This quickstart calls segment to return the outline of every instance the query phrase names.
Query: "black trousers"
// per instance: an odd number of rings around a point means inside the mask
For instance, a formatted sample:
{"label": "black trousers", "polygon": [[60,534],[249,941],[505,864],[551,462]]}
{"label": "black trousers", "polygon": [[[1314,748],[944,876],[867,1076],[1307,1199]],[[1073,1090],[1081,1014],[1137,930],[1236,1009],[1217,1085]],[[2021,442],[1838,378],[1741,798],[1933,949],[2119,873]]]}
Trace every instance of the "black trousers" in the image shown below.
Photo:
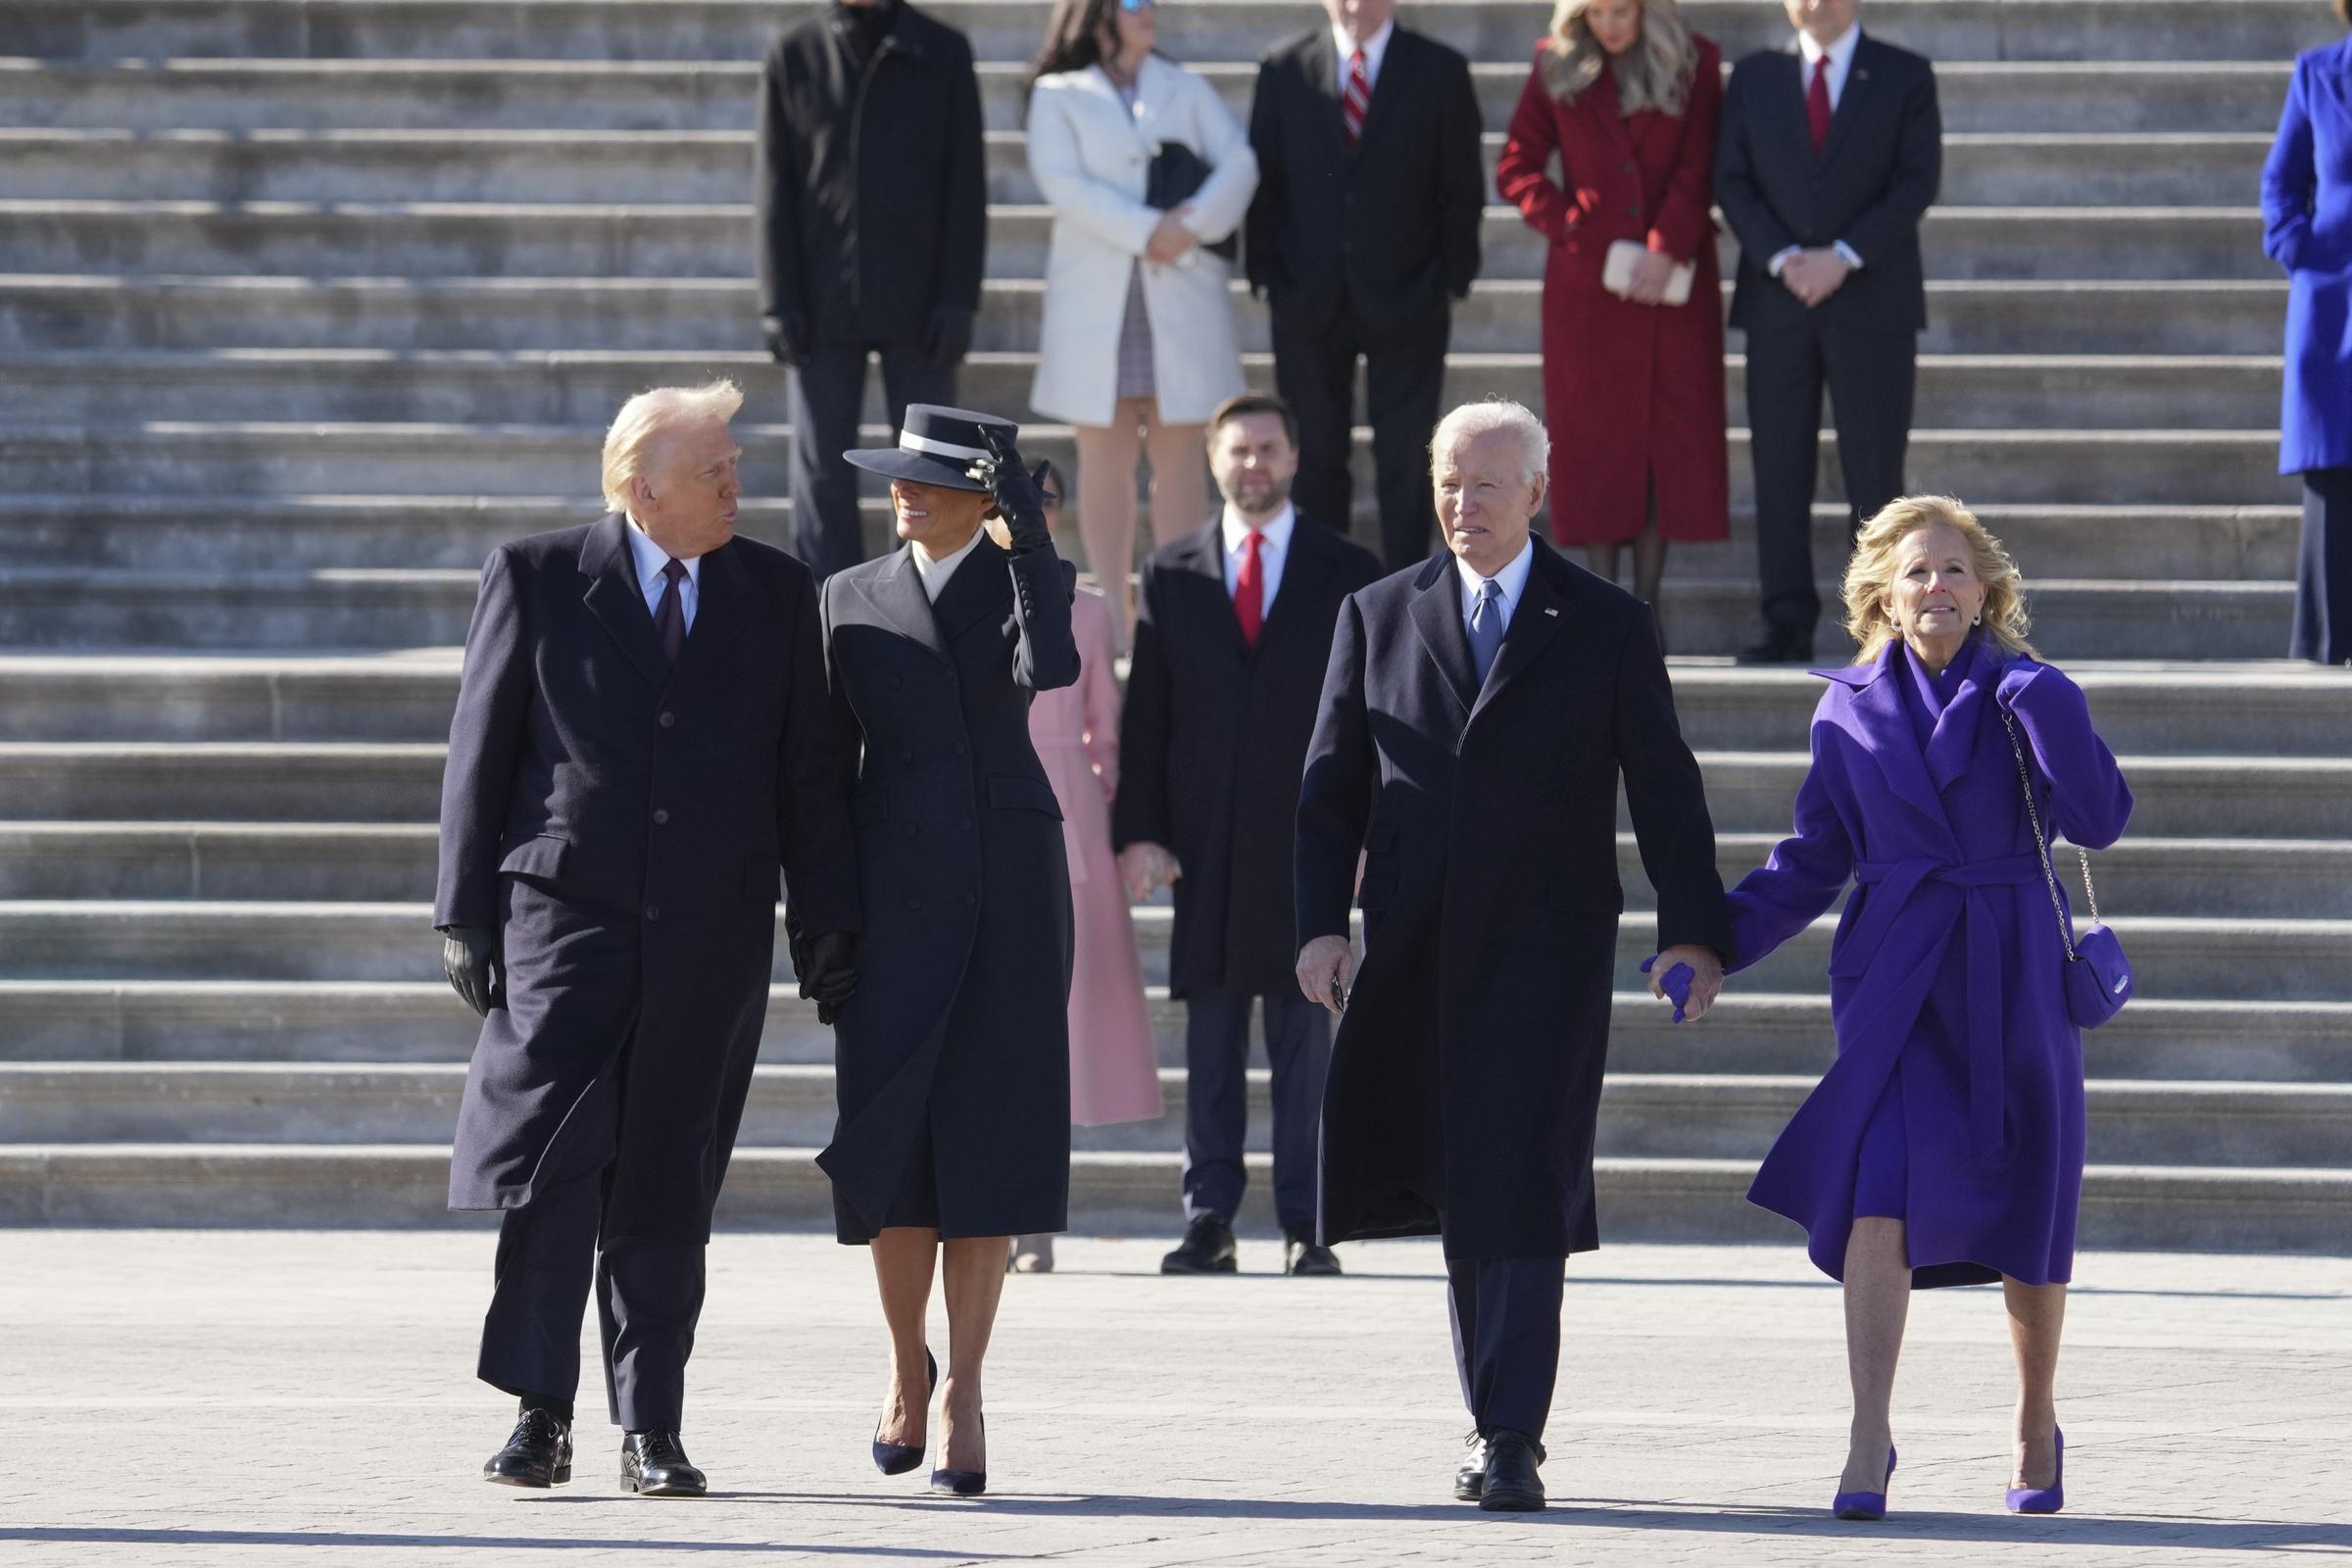
{"label": "black trousers", "polygon": [[2294,618],[2289,657],[2328,664],[2352,662],[2352,466],[2306,470],[2302,476],[2305,485]]}
{"label": "black trousers", "polygon": [[1909,331],[1874,332],[1833,330],[1815,315],[1794,330],[1749,331],[1746,342],[1746,398],[1750,430],[1763,620],[1771,638],[1810,645],[1821,613],[1811,548],[1811,513],[1818,473],[1820,416],[1825,384],[1833,407],[1848,512],[1848,538],[1870,515],[1905,492],[1904,466],[1915,396],[1916,334]]}
{"label": "black trousers", "polygon": [[529,1204],[504,1214],[497,1249],[492,1301],[485,1319],[476,1375],[507,1394],[571,1399],[579,1384],[582,1318],[592,1284],[597,1298],[611,1420],[627,1431],[677,1430],[682,1422],[683,1379],[705,1292],[705,1246],[616,1238],[598,1248],[604,1200],[617,1140],[620,1072],[607,1073],[565,1124],[565,1146],[550,1155],[558,1168],[544,1174]]}
{"label": "black trousers", "polygon": [[1447,1260],[1449,1300],[1456,1363],[1466,1406],[1481,1437],[1505,1428],[1541,1440],[1554,1392],[1559,1350],[1565,1257]]}
{"label": "black trousers", "polygon": [[880,356],[885,397],[895,440],[908,403],[955,404],[956,367],[932,361],[913,340],[864,345],[819,344],[789,375],[788,415],[793,426],[789,486],[794,509],[793,551],[819,578],[864,560],[857,471],[840,454],[858,445],[858,425],[863,403],[869,354]]}
{"label": "black trousers", "polygon": [[1293,495],[1299,515],[1344,533],[1350,529],[1352,495],[1350,465],[1356,362],[1363,359],[1383,555],[1393,570],[1417,563],[1430,555],[1435,517],[1427,447],[1441,411],[1451,310],[1443,302],[1415,325],[1374,333],[1366,331],[1352,306],[1345,306],[1328,329],[1307,335],[1287,324],[1280,309],[1272,314],[1271,336],[1277,388],[1298,420],[1300,461]]}
{"label": "black trousers", "polygon": [[[1187,1218],[1210,1212],[1230,1221],[1238,1210],[1246,1188],[1245,1149],[1248,1111],[1249,1021],[1252,993],[1236,987],[1193,987],[1186,992],[1188,1102],[1183,1190]],[[1331,1049],[1330,1014],[1295,990],[1263,995],[1263,1018],[1272,1082],[1275,1203],[1285,1231],[1309,1238],[1315,1235],[1319,1118]]]}

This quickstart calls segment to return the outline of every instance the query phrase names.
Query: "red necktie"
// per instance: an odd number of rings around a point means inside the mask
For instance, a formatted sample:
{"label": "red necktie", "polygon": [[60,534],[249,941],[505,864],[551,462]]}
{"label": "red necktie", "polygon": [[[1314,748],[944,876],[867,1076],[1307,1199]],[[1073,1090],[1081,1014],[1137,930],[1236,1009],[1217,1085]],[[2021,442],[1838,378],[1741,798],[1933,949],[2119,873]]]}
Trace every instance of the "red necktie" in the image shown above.
{"label": "red necktie", "polygon": [[1825,148],[1832,118],[1832,106],[1827,75],[1829,61],[1825,54],[1818,63],[1807,95],[1806,108],[1813,149],[1818,157]]}
{"label": "red necktie", "polygon": [[1343,115],[1348,146],[1353,149],[1359,142],[1369,105],[1371,88],[1369,83],[1364,49],[1359,46],[1351,54],[1349,75],[1343,95]]}
{"label": "red necktie", "polygon": [[1263,578],[1260,552],[1263,532],[1251,528],[1246,535],[1243,559],[1237,574],[1235,594],[1235,609],[1246,643],[1253,648],[1262,627],[1263,608]]}

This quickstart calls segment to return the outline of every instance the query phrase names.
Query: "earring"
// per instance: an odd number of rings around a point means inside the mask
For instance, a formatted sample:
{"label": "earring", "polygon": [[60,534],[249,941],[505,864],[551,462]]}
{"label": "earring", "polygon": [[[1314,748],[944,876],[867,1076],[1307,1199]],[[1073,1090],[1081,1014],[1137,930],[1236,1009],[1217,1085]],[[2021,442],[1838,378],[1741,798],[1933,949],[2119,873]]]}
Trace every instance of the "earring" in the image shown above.
{"label": "earring", "polygon": [[1982,612],[1981,612],[1973,618],[1972,625],[1981,626],[1983,622]]}

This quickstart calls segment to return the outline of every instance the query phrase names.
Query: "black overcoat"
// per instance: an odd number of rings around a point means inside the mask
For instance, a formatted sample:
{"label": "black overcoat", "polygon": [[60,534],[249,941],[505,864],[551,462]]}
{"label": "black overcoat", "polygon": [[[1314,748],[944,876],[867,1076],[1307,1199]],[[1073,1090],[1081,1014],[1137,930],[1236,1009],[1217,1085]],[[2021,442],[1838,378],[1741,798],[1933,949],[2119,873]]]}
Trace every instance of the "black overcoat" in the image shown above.
{"label": "black overcoat", "polygon": [[526,1205],[574,1106],[603,1073],[624,1071],[618,1152],[603,1218],[606,1237],[704,1240],[739,1122],[767,1007],[780,861],[796,917],[812,932],[859,926],[854,848],[829,728],[813,577],[796,559],[741,537],[701,558],[697,616],[674,669],[663,659],[619,515],[594,523],[504,544],[488,558],[469,632],[443,787],[435,924],[503,928],[507,1003],[484,1019],[460,1106],[450,1184],[451,1207],[500,1209]]}
{"label": "black overcoat", "polygon": [[1295,523],[1277,589],[1254,649],[1245,641],[1225,584],[1221,520],[1153,552],[1145,564],[1120,739],[1120,779],[1111,813],[1114,845],[1155,842],[1174,852],[1184,872],[1175,884],[1169,977],[1175,995],[1194,987],[1235,986],[1259,995],[1296,986],[1292,859],[1299,779],[1314,723],[1340,603],[1381,574],[1376,557],[1341,535],[1301,517]]}
{"label": "black overcoat", "polygon": [[1658,895],[1658,942],[1729,949],[1728,918],[1698,767],[1680,734],[1652,617],[1641,601],[1566,561],[1538,538],[1529,580],[1484,689],[1474,686],[1458,572],[1446,555],[1378,581],[1343,605],[1301,792],[1297,852],[1298,941],[1345,932],[1360,846],[1365,950],[1335,1044],[1324,1107],[1320,1223],[1326,1242],[1438,1231],[1450,1258],[1553,1257],[1598,1245],[1591,1170],[1623,898],[1616,871],[1615,811],[1621,773],[1644,865]]}
{"label": "black overcoat", "polygon": [[838,1236],[846,1243],[869,1242],[929,1147],[943,1237],[977,1237],[1060,1231],[1066,1218],[1070,1138],[1066,1010],[1073,918],[1059,807],[1027,729],[1031,694],[1075,683],[1080,662],[1069,620],[1073,577],[1050,547],[1015,557],[983,537],[930,604],[908,547],[829,576],[821,594],[837,755],[850,783],[867,925],[861,985],[836,1021],[839,1114],[833,1141],[818,1160],[833,1181]]}

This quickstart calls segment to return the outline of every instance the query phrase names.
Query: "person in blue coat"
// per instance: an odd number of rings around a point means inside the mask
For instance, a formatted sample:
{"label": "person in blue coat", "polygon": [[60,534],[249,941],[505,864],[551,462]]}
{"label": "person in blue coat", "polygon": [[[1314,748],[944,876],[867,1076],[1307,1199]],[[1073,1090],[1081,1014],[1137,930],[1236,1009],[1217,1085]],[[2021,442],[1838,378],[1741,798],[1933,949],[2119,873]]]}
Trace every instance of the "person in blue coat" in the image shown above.
{"label": "person in blue coat", "polygon": [[[2290,274],[2282,394],[2280,473],[2302,475],[2305,497],[2291,657],[2338,666],[2352,662],[2352,38],[2299,55],[2262,182],[2266,253]],[[2332,0],[2336,15],[2352,22],[2346,0]]]}
{"label": "person in blue coat", "polygon": [[2077,684],[2033,654],[2022,581],[2012,560],[1956,500],[1913,496],[1886,506],[1864,526],[1843,581],[1848,631],[1860,648],[1853,665],[1833,670],[1811,725],[1812,764],[1796,795],[1793,833],[1732,891],[1733,973],[1750,967],[1812,925],[1853,884],[1828,961],[1837,1058],[1768,1153],[1749,1199],[1803,1225],[1813,1262],[1844,1285],[1855,1415],[1838,1507],[1841,1517],[1879,1517],[1894,1460],[1888,1402],[1911,1289],[2001,1281],[2021,1375],[2014,1482],[2027,1511],[2051,1511],[2061,1464],[2053,1386],[2084,1161],[2085,1120],[2081,1041],[2062,991],[2067,951],[2027,802],[2028,773],[2038,819],[2071,844],[2102,850],[2122,835],[2133,800]]}

